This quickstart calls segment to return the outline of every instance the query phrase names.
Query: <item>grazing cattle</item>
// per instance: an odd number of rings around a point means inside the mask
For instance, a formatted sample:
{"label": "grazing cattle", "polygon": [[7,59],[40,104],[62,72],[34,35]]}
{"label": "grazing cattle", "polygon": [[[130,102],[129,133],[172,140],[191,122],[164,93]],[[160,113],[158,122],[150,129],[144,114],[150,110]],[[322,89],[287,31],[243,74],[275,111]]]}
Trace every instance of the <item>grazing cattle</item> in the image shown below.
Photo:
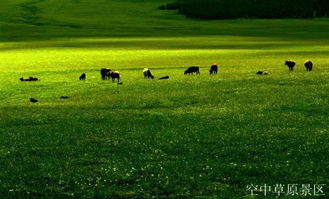
{"label": "grazing cattle", "polygon": [[154,77],[151,72],[148,68],[146,68],[143,70],[144,78],[149,78],[154,79]]}
{"label": "grazing cattle", "polygon": [[101,77],[104,81],[105,80],[109,78],[109,76],[108,75],[111,70],[111,69],[102,68],[100,71]]}
{"label": "grazing cattle", "polygon": [[38,102],[38,100],[33,98],[30,98],[30,102],[34,103]]}
{"label": "grazing cattle", "polygon": [[291,72],[293,70],[296,64],[296,62],[291,60],[287,60],[286,62],[285,60],[285,64],[289,69]]}
{"label": "grazing cattle", "polygon": [[217,74],[218,72],[218,65],[217,64],[213,64],[210,68],[210,71],[209,71],[211,75],[213,74]]}
{"label": "grazing cattle", "polygon": [[60,99],[68,99],[70,97],[66,96],[61,96]]}
{"label": "grazing cattle", "polygon": [[159,78],[159,80],[164,80],[169,79],[169,76],[166,76]]}
{"label": "grazing cattle", "polygon": [[86,79],[86,74],[85,73],[81,74],[81,76],[79,78],[79,80],[83,80],[82,81]]}
{"label": "grazing cattle", "polygon": [[20,80],[21,81],[37,81],[40,79],[32,77],[31,77],[24,79],[26,78],[21,77]]}
{"label": "grazing cattle", "polygon": [[190,74],[189,75],[194,73],[199,75],[200,74],[199,67],[197,66],[193,66],[189,67],[186,71],[185,69],[184,75]]}
{"label": "grazing cattle", "polygon": [[304,63],[304,65],[307,71],[312,71],[313,67],[313,65],[312,61],[308,60]]}
{"label": "grazing cattle", "polygon": [[260,75],[268,75],[268,73],[264,71],[259,71],[255,74]]}
{"label": "grazing cattle", "polygon": [[110,71],[109,71],[107,75],[108,77],[112,79],[113,82],[116,78],[117,79],[119,83],[120,79],[120,73],[117,71],[112,71],[114,72]]}

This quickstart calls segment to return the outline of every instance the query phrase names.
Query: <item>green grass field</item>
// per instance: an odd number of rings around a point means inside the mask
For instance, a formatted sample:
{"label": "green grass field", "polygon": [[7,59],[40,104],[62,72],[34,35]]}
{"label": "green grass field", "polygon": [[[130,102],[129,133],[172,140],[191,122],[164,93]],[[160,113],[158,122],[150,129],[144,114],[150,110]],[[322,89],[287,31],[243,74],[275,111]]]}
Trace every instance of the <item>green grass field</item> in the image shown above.
{"label": "green grass field", "polygon": [[[252,184],[329,184],[329,162],[327,155],[329,148],[328,126],[329,58],[329,19],[299,20],[244,20],[204,21],[188,19],[171,11],[161,11],[156,8],[169,1],[163,0],[14,0],[0,1],[0,198],[208,198],[230,199],[253,198],[275,198],[275,195],[251,197],[245,186]],[[120,71],[123,85],[101,80],[99,71],[102,66]],[[146,67],[150,68],[156,77],[169,75],[171,79],[163,81],[143,79],[142,69]],[[192,65],[201,66],[201,76],[183,76],[184,69]],[[294,71],[290,72],[283,64],[286,59],[294,59],[298,63]],[[212,63],[219,63],[219,74],[211,77],[207,72]],[[310,58],[315,64],[314,71],[306,72],[302,62]],[[42,80],[37,82],[19,82],[21,76],[35,76]],[[269,72],[269,76],[255,76],[258,69]],[[87,80],[83,82],[78,80],[81,73],[87,73]],[[313,198],[301,196],[283,196],[279,198]],[[40,101],[34,104],[29,102],[31,96]],[[71,96],[66,100],[60,99],[61,95]]]}

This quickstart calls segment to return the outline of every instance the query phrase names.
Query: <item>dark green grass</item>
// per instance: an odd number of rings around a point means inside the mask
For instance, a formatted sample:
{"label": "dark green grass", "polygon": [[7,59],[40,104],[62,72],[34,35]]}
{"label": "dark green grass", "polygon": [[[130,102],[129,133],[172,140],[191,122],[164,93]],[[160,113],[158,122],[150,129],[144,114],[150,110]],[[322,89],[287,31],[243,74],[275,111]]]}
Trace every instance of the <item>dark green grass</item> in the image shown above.
{"label": "dark green grass", "polygon": [[[248,184],[328,184],[328,101],[329,71],[327,28],[328,20],[259,20],[205,21],[189,20],[173,13],[160,11],[155,9],[166,1],[116,1],[93,3],[89,1],[48,1],[39,4],[40,18],[33,23],[17,20],[18,12],[11,11],[18,4],[30,1],[1,2],[1,13],[0,75],[0,198],[221,198],[251,198],[246,190]],[[121,71],[123,85],[100,80],[99,70],[102,66]],[[164,81],[143,79],[142,71],[143,67],[150,67],[156,77],[169,75],[171,79]],[[189,65],[201,65],[201,76],[184,76],[183,72]],[[298,63],[294,72],[289,72],[283,63],[286,59],[295,59]],[[208,76],[209,66],[215,62],[219,64],[219,76]],[[303,63],[307,58],[315,62],[314,71],[309,73],[304,70]],[[36,76],[42,80],[37,82],[21,82],[17,79],[22,76]],[[270,75],[261,77],[254,75],[259,70],[267,70]],[[84,83],[77,79],[82,72],[87,73],[87,79]],[[31,96],[40,101],[35,104],[29,102]],[[71,28],[53,24],[72,24]],[[65,101],[60,96],[70,96]],[[299,196],[283,198],[305,198]],[[100,14],[93,14],[96,9]]]}
{"label": "dark green grass", "polygon": [[324,17],[328,16],[328,11],[329,5],[327,1],[323,0],[177,0],[175,4],[180,13],[184,14],[189,17],[197,18],[202,19],[221,19],[244,18],[265,18],[269,19],[290,18],[305,18]]}

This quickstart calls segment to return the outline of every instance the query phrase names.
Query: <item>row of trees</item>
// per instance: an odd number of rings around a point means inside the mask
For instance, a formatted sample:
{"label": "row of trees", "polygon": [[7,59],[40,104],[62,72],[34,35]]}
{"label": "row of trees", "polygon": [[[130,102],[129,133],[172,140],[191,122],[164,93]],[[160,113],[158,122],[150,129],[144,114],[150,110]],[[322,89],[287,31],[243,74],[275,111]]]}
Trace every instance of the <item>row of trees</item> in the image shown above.
{"label": "row of trees", "polygon": [[322,17],[329,16],[329,0],[177,0],[177,2],[166,6],[163,6],[162,9],[178,9],[180,13],[184,14],[189,17],[211,19],[245,18],[303,18]]}

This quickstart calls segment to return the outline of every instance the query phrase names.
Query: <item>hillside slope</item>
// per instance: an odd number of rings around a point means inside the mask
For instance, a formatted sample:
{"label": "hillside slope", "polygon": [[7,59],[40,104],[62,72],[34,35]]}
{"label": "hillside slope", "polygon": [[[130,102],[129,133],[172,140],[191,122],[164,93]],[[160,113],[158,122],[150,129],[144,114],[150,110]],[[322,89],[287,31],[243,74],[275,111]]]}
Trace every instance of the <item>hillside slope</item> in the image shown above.
{"label": "hillside slope", "polygon": [[[13,0],[13,1],[0,1],[0,41],[33,40],[40,40],[52,38],[84,37],[133,36],[150,36],[154,37],[165,36],[186,36],[209,35],[222,35],[280,37],[326,37],[329,27],[329,21],[325,19],[309,20],[293,20],[288,22],[285,20],[235,20],[213,21],[203,21],[188,19],[178,14],[177,11],[165,11],[157,10],[158,6],[168,2],[167,0],[95,0],[91,1],[87,0]],[[309,27],[305,33],[305,26]]]}
{"label": "hillside slope", "polygon": [[164,16],[156,8],[164,2],[163,0],[149,1],[141,1],[137,0],[131,1],[101,0],[90,1],[86,0],[29,0],[8,2],[0,2],[0,8],[1,34],[10,38],[39,37],[68,36],[95,36],[118,35],[145,33],[150,30],[158,28],[163,28],[165,24],[160,23],[171,15]]}

